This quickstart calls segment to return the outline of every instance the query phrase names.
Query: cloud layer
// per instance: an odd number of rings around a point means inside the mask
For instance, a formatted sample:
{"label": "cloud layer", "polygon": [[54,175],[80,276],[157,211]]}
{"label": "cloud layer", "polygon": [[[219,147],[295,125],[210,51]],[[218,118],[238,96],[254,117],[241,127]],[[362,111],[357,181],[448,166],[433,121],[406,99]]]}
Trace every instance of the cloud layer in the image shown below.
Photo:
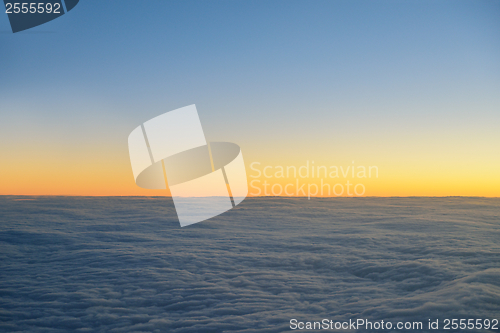
{"label": "cloud layer", "polygon": [[210,220],[180,229],[171,199],[165,198],[105,198],[37,197],[32,200],[17,200],[22,197],[0,197],[0,331],[56,332],[220,332],[229,331],[252,332],[280,332],[289,330],[289,319],[311,321],[325,318],[341,321],[360,318],[396,321],[423,321],[448,318],[499,318],[500,312],[500,200],[472,198],[312,198],[249,198],[234,209]]}

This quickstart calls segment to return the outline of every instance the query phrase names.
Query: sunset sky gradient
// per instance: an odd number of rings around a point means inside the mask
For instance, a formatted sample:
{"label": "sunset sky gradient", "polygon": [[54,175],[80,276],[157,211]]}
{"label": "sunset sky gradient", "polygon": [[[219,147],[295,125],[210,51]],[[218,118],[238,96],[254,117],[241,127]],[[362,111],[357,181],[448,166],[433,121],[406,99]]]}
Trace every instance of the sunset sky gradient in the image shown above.
{"label": "sunset sky gradient", "polygon": [[[378,166],[380,176],[364,180],[367,196],[500,196],[500,1],[194,1],[108,1],[84,0],[67,15],[28,31],[12,34],[6,14],[0,16],[0,195],[166,195],[166,191],[142,189],[135,185],[128,155],[127,138],[130,132],[141,123],[167,111],[195,103],[208,141],[235,142],[242,148],[249,178],[256,174],[248,167],[254,162],[272,166],[302,166],[308,161],[327,166]],[[290,179],[273,179],[275,183],[286,184]]]}

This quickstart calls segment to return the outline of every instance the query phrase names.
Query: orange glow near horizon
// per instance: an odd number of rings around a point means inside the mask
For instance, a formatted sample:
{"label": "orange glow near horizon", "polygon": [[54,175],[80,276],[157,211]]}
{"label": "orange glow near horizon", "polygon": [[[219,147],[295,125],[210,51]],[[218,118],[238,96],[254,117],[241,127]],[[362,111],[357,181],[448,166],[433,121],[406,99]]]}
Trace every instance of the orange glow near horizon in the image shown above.
{"label": "orange glow near horizon", "polygon": [[[283,187],[290,183],[311,184],[321,185],[321,179],[331,186],[338,184],[362,184],[365,188],[364,196],[463,196],[500,197],[500,154],[494,154],[498,140],[496,132],[483,131],[481,135],[472,136],[466,143],[452,141],[450,132],[432,136],[426,140],[401,134],[397,139],[380,137],[371,141],[366,139],[355,141],[344,140],[341,144],[334,140],[318,140],[322,145],[313,145],[314,141],[297,144],[283,140],[261,141],[259,137],[253,138],[242,137],[231,140],[240,144],[245,162],[250,196],[264,196],[264,181],[271,185],[278,184]],[[126,140],[113,143],[97,144],[63,142],[57,141],[46,142],[34,141],[3,146],[0,167],[0,195],[51,195],[74,196],[170,196],[169,190],[146,190],[136,185],[133,178]],[[277,175],[280,165],[286,171],[286,167],[304,168],[308,164],[316,169],[313,177],[311,169],[308,178]],[[368,169],[371,165],[378,167],[378,177],[373,174],[369,178]],[[328,169],[328,177],[322,172],[318,178],[317,168],[323,166]],[[357,174],[360,165],[366,168],[366,177]],[[335,165],[338,169],[338,177],[331,177],[330,172]],[[353,165],[357,169],[353,178],[352,170]],[[275,185],[275,193],[279,191],[279,185]],[[260,195],[255,187],[262,189]],[[267,174],[268,178],[263,173],[266,167]],[[322,196],[318,193],[311,196]]]}
{"label": "orange glow near horizon", "polygon": [[[367,171],[366,177],[352,177],[352,169],[346,170],[354,165],[359,171],[359,165],[369,167],[369,163],[315,163],[315,166],[339,167],[338,178],[324,177],[323,168],[320,177],[312,177],[311,170],[308,178],[288,176],[276,177],[276,172],[280,170],[277,166],[295,166],[296,170],[306,165],[306,161],[285,163],[265,163],[255,164],[251,161],[247,161],[246,165],[249,188],[249,196],[262,196],[275,194],[285,196],[284,188],[289,184],[287,191],[294,196],[308,196],[308,185],[312,197],[328,196],[326,193],[329,185],[332,191],[329,196],[335,197],[340,193],[342,184],[344,191],[341,196],[348,196],[346,182],[352,184],[350,188],[351,196],[357,196],[354,192],[354,186],[358,184],[358,194],[364,189],[362,196],[378,196],[382,197],[399,196],[465,196],[500,197],[500,177],[494,168],[472,168],[468,165],[452,168],[443,164],[438,168],[423,161],[409,165],[401,162],[396,165],[388,164],[375,164],[379,170],[376,178],[374,169],[370,178]],[[99,161],[82,158],[21,160],[15,161],[4,161],[1,167],[2,177],[0,195],[26,195],[41,196],[50,195],[73,196],[170,196],[170,190],[146,190],[135,185],[127,156],[102,156]],[[269,166],[266,171],[269,178],[263,175],[264,166]],[[297,182],[302,186],[303,191],[297,191]],[[333,191],[334,184],[341,184],[336,187],[337,195]],[[324,193],[320,193],[322,181]],[[268,184],[266,193],[264,183]],[[254,169],[259,169],[261,175]]]}

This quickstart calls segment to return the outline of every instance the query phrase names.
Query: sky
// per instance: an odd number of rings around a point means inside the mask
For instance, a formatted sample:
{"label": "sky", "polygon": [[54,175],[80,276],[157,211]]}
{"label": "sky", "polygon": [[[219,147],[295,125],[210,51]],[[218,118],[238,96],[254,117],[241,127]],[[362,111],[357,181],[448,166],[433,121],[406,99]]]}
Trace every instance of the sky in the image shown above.
{"label": "sky", "polygon": [[[6,13],[0,16],[0,195],[166,195],[166,191],[141,189],[135,185],[128,154],[127,139],[130,132],[140,124],[162,113],[195,103],[208,141],[226,141],[240,144],[250,180],[261,189],[265,178],[249,166],[302,166],[308,163],[330,167],[377,166],[378,177],[359,179],[350,176],[324,180],[332,185],[345,182],[362,183],[367,196],[500,196],[500,3],[496,1],[200,1],[107,1],[85,0],[66,15],[33,29],[12,34]],[[267,181],[283,186],[297,180],[275,177]],[[318,177],[301,181],[320,184]]]}

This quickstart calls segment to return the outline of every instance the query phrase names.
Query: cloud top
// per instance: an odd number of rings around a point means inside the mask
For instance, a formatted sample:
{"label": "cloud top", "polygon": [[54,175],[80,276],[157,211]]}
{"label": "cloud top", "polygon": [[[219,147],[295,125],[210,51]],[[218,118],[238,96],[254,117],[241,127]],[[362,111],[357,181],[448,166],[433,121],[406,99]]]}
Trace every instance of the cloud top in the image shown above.
{"label": "cloud top", "polygon": [[201,224],[180,229],[171,198],[131,198],[41,197],[19,201],[20,197],[0,197],[0,331],[58,332],[79,331],[128,332],[281,332],[289,329],[289,319],[320,320],[324,318],[342,321],[352,319],[425,321],[429,318],[492,318],[498,315],[500,307],[500,248],[499,199],[459,198],[312,198],[248,198],[234,209]]}

